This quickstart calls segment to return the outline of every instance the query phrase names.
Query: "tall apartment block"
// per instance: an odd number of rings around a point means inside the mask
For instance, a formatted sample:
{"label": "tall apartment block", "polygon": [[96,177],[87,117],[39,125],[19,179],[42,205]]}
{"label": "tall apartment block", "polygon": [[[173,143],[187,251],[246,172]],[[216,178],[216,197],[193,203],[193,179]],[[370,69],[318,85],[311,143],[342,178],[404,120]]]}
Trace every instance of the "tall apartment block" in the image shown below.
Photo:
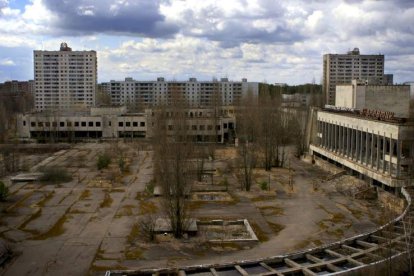
{"label": "tall apartment block", "polygon": [[244,96],[250,93],[254,96],[258,96],[259,82],[247,82],[247,78],[240,81],[230,81],[226,78],[210,81],[199,81],[195,78],[191,78],[187,81],[167,81],[161,77],[154,81],[137,81],[131,78],[127,78],[123,81],[112,81],[102,84],[103,91],[110,95],[112,105],[126,105],[131,109],[141,109],[144,107],[158,106],[163,104],[168,105],[172,105],[176,99],[183,99],[189,106],[198,107],[203,107],[217,105],[232,105],[237,103]]}
{"label": "tall apartment block", "polygon": [[327,54],[323,56],[323,90],[325,98],[325,103],[331,105],[335,105],[336,85],[350,84],[353,79],[368,81],[369,84],[388,84],[390,79],[392,83],[392,77],[388,76],[384,79],[384,55],[361,55],[359,49],[355,48],[354,50],[350,51],[346,54]]}
{"label": "tall apartment block", "polygon": [[37,111],[50,110],[64,110],[76,108],[83,108],[90,107],[95,105],[95,96],[97,81],[97,60],[96,51],[73,51],[66,43],[62,43],[59,51],[46,51],[34,50],[34,69],[35,91],[35,108]]}

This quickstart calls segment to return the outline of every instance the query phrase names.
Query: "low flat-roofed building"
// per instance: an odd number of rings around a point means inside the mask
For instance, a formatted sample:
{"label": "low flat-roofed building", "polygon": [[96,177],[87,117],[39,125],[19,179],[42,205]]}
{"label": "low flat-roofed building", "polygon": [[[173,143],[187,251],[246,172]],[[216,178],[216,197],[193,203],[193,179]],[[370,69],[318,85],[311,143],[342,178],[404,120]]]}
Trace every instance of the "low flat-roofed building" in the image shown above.
{"label": "low flat-roofed building", "polygon": [[[106,107],[92,108],[88,111],[55,111],[20,114],[18,117],[17,126],[19,138],[23,140],[54,141],[69,141],[100,138],[104,139],[119,138],[152,138],[154,134],[154,128],[157,122],[157,114],[164,112],[167,119],[166,128],[166,135],[172,135],[174,127],[174,120],[172,120],[172,112],[167,109],[147,109],[142,113],[128,113],[124,106],[108,106]],[[221,108],[216,113],[213,109],[205,108],[188,108],[180,110],[183,114],[184,121],[188,128],[187,135],[191,136],[195,142],[219,142],[221,143],[233,140],[234,135],[235,123],[234,107],[229,106]]]}

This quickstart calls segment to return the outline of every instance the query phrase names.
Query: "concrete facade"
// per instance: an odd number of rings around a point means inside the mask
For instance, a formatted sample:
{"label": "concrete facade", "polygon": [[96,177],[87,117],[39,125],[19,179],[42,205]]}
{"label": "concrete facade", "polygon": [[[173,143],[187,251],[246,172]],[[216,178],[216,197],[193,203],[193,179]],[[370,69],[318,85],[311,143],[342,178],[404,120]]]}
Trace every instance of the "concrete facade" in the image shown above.
{"label": "concrete facade", "polygon": [[347,112],[336,112],[328,110],[319,110],[315,116],[316,122],[316,131],[310,145],[310,154],[330,161],[345,168],[350,172],[359,174],[363,178],[369,179],[374,183],[391,187],[400,187],[414,184],[414,168],[413,164],[414,156],[414,123],[409,121],[407,122],[395,122],[381,121],[365,117],[357,113]]}
{"label": "concrete facade", "polygon": [[345,84],[350,84],[352,79],[367,80],[372,84],[384,84],[384,78],[387,82],[392,80],[390,76],[384,77],[384,55],[361,55],[358,48],[356,48],[352,51],[350,51],[346,54],[325,54],[323,57],[323,92],[325,96],[325,104],[335,105],[336,85]]}
{"label": "concrete facade", "polygon": [[353,79],[352,84],[344,85],[338,85],[336,88],[336,95],[335,106],[362,110],[363,109],[379,110],[393,112],[396,117],[405,118],[411,117],[410,111],[414,109],[411,101],[410,90],[410,85],[370,85],[360,81],[354,80]]}
{"label": "concrete facade", "polygon": [[66,43],[62,43],[59,51],[44,51],[34,50],[34,70],[35,92],[35,108],[37,111],[50,110],[66,110],[76,108],[87,108],[95,105],[95,97],[97,81],[97,60],[96,51],[73,51]]}
{"label": "concrete facade", "polygon": [[184,99],[186,103],[193,107],[202,107],[226,105],[232,105],[238,103],[242,97],[250,93],[256,97],[258,96],[259,82],[247,82],[247,78],[240,81],[230,81],[226,78],[210,81],[199,81],[195,78],[191,78],[187,81],[167,81],[161,77],[154,81],[138,81],[131,78],[127,78],[123,81],[111,81],[106,83],[102,83],[103,91],[110,96],[112,105],[126,105],[131,109],[141,109],[147,107],[166,105],[170,105],[178,99]]}
{"label": "concrete facade", "polygon": [[[171,119],[172,112],[165,110],[146,109],[144,113],[127,113],[126,109],[123,105],[118,107],[91,108],[89,111],[79,112],[59,111],[23,114],[19,115],[17,123],[18,136],[22,140],[28,140],[33,139],[41,141],[58,140],[70,141],[77,140],[104,138],[102,139],[119,138],[149,138],[153,137],[157,119],[157,114],[164,111],[166,119],[166,135],[173,135],[174,126],[174,120]],[[220,108],[219,113],[207,108],[201,109],[202,108],[185,109],[183,116],[187,129],[186,135],[193,137],[194,140],[200,142],[225,142],[231,140],[234,135],[235,123],[236,125],[234,111],[232,107]]]}

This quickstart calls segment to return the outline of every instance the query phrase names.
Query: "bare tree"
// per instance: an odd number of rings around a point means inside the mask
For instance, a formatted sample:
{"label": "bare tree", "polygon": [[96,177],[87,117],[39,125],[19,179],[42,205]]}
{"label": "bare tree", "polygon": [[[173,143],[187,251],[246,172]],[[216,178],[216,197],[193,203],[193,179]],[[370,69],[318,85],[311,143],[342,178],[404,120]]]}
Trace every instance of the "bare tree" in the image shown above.
{"label": "bare tree", "polygon": [[191,178],[193,171],[190,160],[192,156],[192,138],[187,131],[187,126],[186,109],[180,96],[174,101],[178,104],[174,104],[166,108],[163,107],[157,110],[156,115],[154,138],[155,160],[157,180],[163,188],[163,208],[166,215],[170,221],[172,230],[176,238],[181,238],[187,228],[188,218],[188,206],[186,197],[190,191]]}

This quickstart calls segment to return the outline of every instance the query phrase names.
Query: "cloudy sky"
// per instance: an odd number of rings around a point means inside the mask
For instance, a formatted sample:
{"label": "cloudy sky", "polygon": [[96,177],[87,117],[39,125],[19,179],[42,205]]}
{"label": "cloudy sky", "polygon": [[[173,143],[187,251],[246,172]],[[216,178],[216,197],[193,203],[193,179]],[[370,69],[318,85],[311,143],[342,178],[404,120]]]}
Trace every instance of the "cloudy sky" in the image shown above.
{"label": "cloudy sky", "polygon": [[0,81],[12,79],[24,80],[33,79],[33,49],[57,50],[61,42],[66,41],[73,50],[96,50],[98,54],[98,81],[121,80],[128,76],[141,80],[152,80],[159,76],[180,80],[195,77],[201,80],[209,80],[215,77],[227,77],[235,81],[245,77],[252,81],[282,82],[293,84],[320,82],[322,71],[322,55],[326,53],[343,53],[358,46],[363,54],[385,54],[385,72],[394,74],[395,82],[414,81],[414,0],[224,0],[0,0]]}

